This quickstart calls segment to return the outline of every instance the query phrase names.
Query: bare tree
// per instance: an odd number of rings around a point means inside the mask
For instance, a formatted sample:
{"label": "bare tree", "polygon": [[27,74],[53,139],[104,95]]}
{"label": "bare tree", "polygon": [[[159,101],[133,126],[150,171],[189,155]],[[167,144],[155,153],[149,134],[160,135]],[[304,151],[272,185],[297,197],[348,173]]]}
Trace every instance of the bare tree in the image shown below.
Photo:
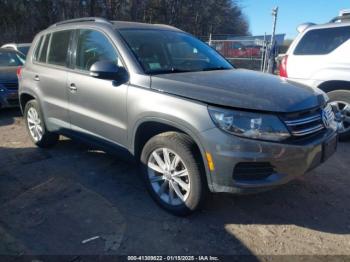
{"label": "bare tree", "polygon": [[249,31],[248,23],[240,8],[234,0],[122,0],[12,0],[0,0],[0,29],[2,33],[0,40],[0,44],[7,42],[24,42],[31,41],[35,34],[41,30],[58,21],[79,17],[94,16],[99,16],[114,20],[120,20],[170,24],[196,35],[225,34],[246,35]]}

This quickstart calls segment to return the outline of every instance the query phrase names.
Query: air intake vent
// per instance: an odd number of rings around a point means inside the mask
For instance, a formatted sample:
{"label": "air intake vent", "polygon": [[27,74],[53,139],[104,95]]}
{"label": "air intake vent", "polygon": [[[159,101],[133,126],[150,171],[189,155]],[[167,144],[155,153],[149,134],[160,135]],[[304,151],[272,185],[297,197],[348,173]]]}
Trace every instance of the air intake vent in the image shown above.
{"label": "air intake vent", "polygon": [[243,162],[239,163],[235,166],[233,175],[233,179],[237,181],[248,181],[261,180],[265,179],[274,173],[275,173],[274,167],[269,163],[267,162]]}

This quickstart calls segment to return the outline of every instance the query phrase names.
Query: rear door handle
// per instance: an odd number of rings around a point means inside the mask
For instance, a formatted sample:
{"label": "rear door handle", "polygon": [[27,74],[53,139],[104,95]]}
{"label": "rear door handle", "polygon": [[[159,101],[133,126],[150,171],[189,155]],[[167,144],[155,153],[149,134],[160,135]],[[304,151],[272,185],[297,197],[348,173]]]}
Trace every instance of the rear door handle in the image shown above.
{"label": "rear door handle", "polygon": [[34,78],[35,81],[40,81],[40,79],[39,75],[35,75]]}
{"label": "rear door handle", "polygon": [[71,83],[69,87],[70,91],[72,92],[76,92],[77,90],[77,88],[74,83]]}

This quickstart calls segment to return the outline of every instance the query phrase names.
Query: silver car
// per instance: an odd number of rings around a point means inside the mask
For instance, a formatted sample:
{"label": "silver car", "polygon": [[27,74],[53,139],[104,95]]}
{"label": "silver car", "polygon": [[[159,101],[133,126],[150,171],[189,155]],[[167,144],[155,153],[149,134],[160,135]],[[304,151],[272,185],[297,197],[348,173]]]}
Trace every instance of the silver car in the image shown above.
{"label": "silver car", "polygon": [[33,142],[40,147],[50,147],[56,143],[60,134],[81,139],[130,155],[138,160],[149,192],[159,205],[176,215],[185,215],[196,209],[203,203],[208,192],[249,193],[263,191],[285,183],[309,171],[328,159],[335,152],[337,145],[337,134],[333,111],[326,96],[322,91],[291,83],[278,77],[246,70],[236,69],[212,48],[189,34],[171,26],[109,21],[99,18],[86,18],[60,22],[39,33],[34,40],[25,65],[19,73],[20,101],[29,134]]}

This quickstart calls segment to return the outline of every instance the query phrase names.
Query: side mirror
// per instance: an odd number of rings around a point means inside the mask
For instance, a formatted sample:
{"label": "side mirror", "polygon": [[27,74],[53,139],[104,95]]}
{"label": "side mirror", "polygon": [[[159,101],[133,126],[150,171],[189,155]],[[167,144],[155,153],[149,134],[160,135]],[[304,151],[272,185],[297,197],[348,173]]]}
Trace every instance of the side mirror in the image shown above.
{"label": "side mirror", "polygon": [[94,77],[95,78],[107,80],[114,80],[118,82],[122,82],[124,81],[126,82],[128,78],[128,74],[126,70],[122,67],[117,66],[114,62],[108,61],[96,61],[90,68],[90,76]]}

